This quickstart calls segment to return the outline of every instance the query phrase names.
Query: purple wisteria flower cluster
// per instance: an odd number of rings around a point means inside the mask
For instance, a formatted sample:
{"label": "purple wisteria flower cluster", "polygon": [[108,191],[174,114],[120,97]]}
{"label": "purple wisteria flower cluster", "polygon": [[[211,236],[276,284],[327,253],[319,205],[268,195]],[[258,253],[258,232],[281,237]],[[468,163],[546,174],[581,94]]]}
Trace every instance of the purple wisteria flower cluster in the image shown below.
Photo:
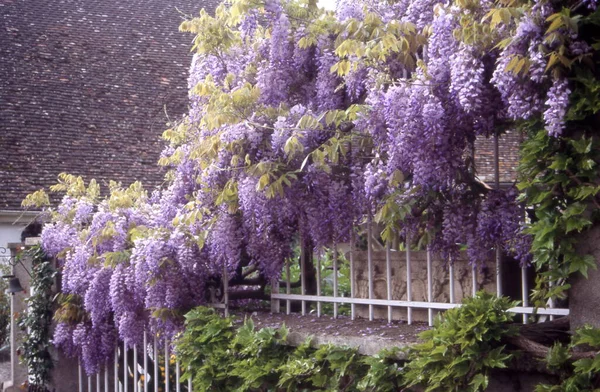
{"label": "purple wisteria flower cluster", "polygon": [[[451,260],[465,244],[472,264],[483,263],[497,246],[524,263],[530,262],[529,237],[523,233],[524,213],[514,189],[491,191],[474,180],[472,151],[476,137],[489,137],[513,120],[543,119],[550,135],[559,137],[563,131],[570,93],[569,80],[545,73],[544,25],[549,5],[534,7],[515,20],[513,37],[501,50],[460,38],[461,19],[465,14],[481,19],[491,10],[491,2],[484,1],[468,10],[427,0],[340,2],[335,13],[309,8],[304,3],[270,0],[249,7],[240,18],[224,8],[214,19],[204,14],[197,22],[196,52],[189,75],[190,110],[181,126],[164,134],[169,142],[160,159],[167,168],[167,187],[148,196],[138,183],[126,189],[113,185],[110,196],[102,201],[85,193],[68,193],[41,234],[46,254],[61,260],[64,294],[80,300],[83,313],[66,319],[57,326],[54,342],[69,354],[80,356],[89,375],[95,373],[109,360],[118,338],[130,345],[139,343],[144,329],[162,338],[172,338],[182,327],[183,313],[207,300],[207,287],[223,279],[242,279],[243,271],[254,270],[265,281],[280,278],[282,267],[297,245],[312,249],[349,241],[356,228],[375,218],[384,226],[392,223],[393,234],[403,240],[429,233],[429,248]],[[524,73],[507,70],[515,59],[528,59]],[[495,39],[510,37],[513,31],[506,25]],[[586,52],[586,46],[573,43],[571,51]]]}

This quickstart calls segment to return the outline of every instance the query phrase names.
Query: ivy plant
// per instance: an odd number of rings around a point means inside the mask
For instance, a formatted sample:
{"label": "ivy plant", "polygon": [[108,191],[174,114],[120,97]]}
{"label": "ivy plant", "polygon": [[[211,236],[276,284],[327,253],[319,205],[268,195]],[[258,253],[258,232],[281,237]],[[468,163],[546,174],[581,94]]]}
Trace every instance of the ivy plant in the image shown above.
{"label": "ivy plant", "polygon": [[30,285],[32,294],[27,300],[28,307],[27,311],[18,324],[26,333],[20,349],[22,361],[27,365],[30,385],[44,387],[50,380],[53,363],[49,350],[51,346],[50,339],[50,332],[53,315],[53,296],[52,287],[56,273],[41,247],[35,246],[26,251],[28,256],[32,258],[32,269]]}

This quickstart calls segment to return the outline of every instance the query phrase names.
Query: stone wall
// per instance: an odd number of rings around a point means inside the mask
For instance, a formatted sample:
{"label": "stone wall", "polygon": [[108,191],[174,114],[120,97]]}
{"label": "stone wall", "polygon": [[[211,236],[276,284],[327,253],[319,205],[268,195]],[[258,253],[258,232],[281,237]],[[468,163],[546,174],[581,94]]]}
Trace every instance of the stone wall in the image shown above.
{"label": "stone wall", "polygon": [[[412,296],[411,301],[427,301],[427,257],[425,251],[412,251],[411,256]],[[406,259],[406,251],[390,251],[391,260],[392,300],[407,300]],[[432,288],[434,302],[441,302],[450,303],[449,265],[443,260],[437,257],[433,257],[432,262],[433,281]],[[472,293],[472,268],[466,260],[466,255],[462,254],[460,259],[455,261],[453,265],[454,273],[454,298],[457,304]],[[386,256],[386,251],[372,251],[374,298],[379,299],[387,299]],[[354,252],[354,281],[357,298],[369,298],[367,251]],[[495,266],[491,263],[477,270],[477,290],[483,290],[496,293]],[[427,321],[427,309],[413,309],[413,319],[417,321]],[[374,313],[375,318],[387,318],[387,306],[375,306]],[[356,305],[357,317],[368,318],[368,305]],[[406,320],[406,308],[395,308],[393,312],[393,318]]]}

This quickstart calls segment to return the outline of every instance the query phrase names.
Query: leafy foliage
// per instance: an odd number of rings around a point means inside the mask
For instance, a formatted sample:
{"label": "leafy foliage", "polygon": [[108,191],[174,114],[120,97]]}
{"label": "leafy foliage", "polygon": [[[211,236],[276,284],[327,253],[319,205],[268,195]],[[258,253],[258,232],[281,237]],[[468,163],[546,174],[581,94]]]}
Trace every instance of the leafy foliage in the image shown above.
{"label": "leafy foliage", "polygon": [[[522,192],[522,198],[531,209],[532,223],[527,231],[534,237],[531,250],[534,255],[534,262],[538,271],[536,291],[534,297],[538,306],[543,306],[548,298],[564,298],[570,286],[566,279],[573,274],[580,274],[587,277],[589,269],[596,269],[596,261],[593,256],[578,253],[576,246],[583,233],[598,222],[600,207],[599,201],[600,181],[598,166],[600,159],[598,138],[596,134],[598,123],[600,81],[597,74],[598,60],[592,56],[591,48],[574,58],[564,58],[566,52],[560,48],[551,53],[548,65],[558,72],[568,72],[573,88],[565,118],[567,131],[559,138],[548,136],[544,124],[533,120],[519,125],[529,136],[522,146],[519,170],[520,176],[519,188]],[[591,44],[598,41],[599,11],[572,15],[567,8],[548,17],[547,40],[555,39],[564,30],[580,32],[580,39]],[[559,58],[560,65],[555,64],[554,58]],[[561,38],[560,45],[566,45]]]}
{"label": "leafy foliage", "polygon": [[400,350],[397,348],[384,349],[379,353],[371,357],[365,357],[363,361],[369,368],[365,376],[360,381],[358,385],[358,389],[365,392],[388,391],[395,391],[399,390],[403,379],[403,373],[404,369],[398,361],[397,357]]}
{"label": "leafy foliage", "polygon": [[[319,9],[313,1],[274,1],[234,0],[221,4],[213,16],[205,12],[181,25],[181,30],[194,34],[194,57],[190,75],[190,109],[188,115],[163,133],[168,144],[158,162],[168,169],[164,188],[150,196],[138,182],[126,187],[111,182],[109,196],[102,199],[98,184],[64,173],[52,190],[66,194],[58,207],[47,210],[49,220],[42,233],[44,250],[63,264],[65,305],[80,305],[81,312],[67,312],[56,341],[65,350],[81,356],[88,375],[96,372],[110,357],[117,338],[135,345],[144,329],[167,339],[183,330],[183,314],[206,301],[226,279],[241,288],[248,279],[243,272],[254,268],[251,287],[258,282],[264,296],[266,283],[279,279],[296,243],[303,249],[317,249],[348,241],[355,226],[374,221],[382,226],[384,241],[409,240],[452,261],[463,248],[474,265],[487,261],[495,248],[513,256],[525,266],[532,262],[538,268],[537,304],[565,293],[564,279],[575,272],[585,274],[594,265],[591,257],[574,252],[578,235],[597,223],[598,191],[596,134],[598,105],[597,50],[599,14],[593,1],[585,8],[582,2],[456,1],[443,5],[431,0],[341,2],[335,13]],[[520,188],[492,189],[478,179],[473,154],[475,141],[519,130],[527,132],[529,139],[523,148]],[[25,200],[24,205],[46,205],[49,197],[40,191]],[[526,219],[524,204],[537,212]]]}
{"label": "leafy foliage", "polygon": [[311,347],[310,339],[295,348],[286,344],[287,330],[284,326],[279,329],[266,328],[255,330],[253,322],[247,319],[239,329],[235,327],[231,318],[223,318],[211,309],[200,307],[193,310],[186,315],[186,328],[176,344],[176,353],[186,371],[183,378],[193,376],[194,390],[203,391],[309,391],[317,390],[326,391],[395,391],[402,381],[395,350],[384,352],[372,358],[359,356],[354,349],[325,345],[316,349]]}
{"label": "leafy foliage", "polygon": [[[7,280],[3,279],[0,282],[0,347],[8,343],[9,335],[10,337],[11,317],[10,298],[6,291],[8,288]],[[9,274],[10,268],[8,264],[2,264],[0,267],[0,274],[4,275]]]}
{"label": "leafy foliage", "polygon": [[501,341],[505,337],[516,334],[516,330],[509,325],[513,317],[505,311],[516,304],[505,298],[498,298],[480,291],[476,296],[465,300],[463,306],[449,310],[436,319],[433,329],[423,332],[420,337],[426,341],[411,350],[405,376],[408,384],[412,386],[420,384],[426,386],[426,391],[442,390],[447,391],[481,391],[486,389],[489,382],[489,369],[506,368],[512,354],[508,353]]}
{"label": "leafy foliage", "polygon": [[49,350],[51,346],[50,337],[50,331],[53,313],[52,288],[56,272],[40,246],[35,246],[25,251],[32,259],[32,275],[30,283],[32,294],[27,300],[28,308],[18,325],[25,331],[25,337],[20,348],[22,361],[27,365],[30,385],[43,386],[49,381],[53,364]]}
{"label": "leafy foliage", "polygon": [[[556,385],[541,384],[536,387],[536,392],[572,392],[595,391],[600,387],[600,329],[594,328],[590,326],[585,326],[576,330],[571,343],[568,347],[560,344],[555,345],[550,351],[546,360],[548,368],[558,372],[561,377],[560,383]],[[590,348],[595,351],[595,356],[574,360],[572,359],[573,353],[589,350]]]}

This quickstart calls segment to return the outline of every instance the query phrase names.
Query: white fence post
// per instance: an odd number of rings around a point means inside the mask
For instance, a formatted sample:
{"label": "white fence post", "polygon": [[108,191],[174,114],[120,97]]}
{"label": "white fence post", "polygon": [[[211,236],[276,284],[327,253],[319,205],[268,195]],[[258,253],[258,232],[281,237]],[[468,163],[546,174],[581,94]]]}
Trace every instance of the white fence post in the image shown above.
{"label": "white fence post", "polygon": [[[392,301],[392,280],[391,267],[390,242],[386,240],[386,277],[387,299]],[[392,323],[393,317],[393,310],[392,306],[388,306],[387,310],[388,312],[388,323]]]}
{"label": "white fence post", "polygon": [[[411,243],[411,239],[409,234],[407,232],[406,239],[406,276],[407,300],[408,302],[412,301],[412,284],[411,263],[411,248],[410,250]],[[407,322],[409,325],[412,324],[412,308],[408,306],[407,311]]]}
{"label": "white fence post", "polygon": [[[370,300],[374,298],[373,277],[373,272],[372,249],[372,224],[370,214],[369,216],[367,226],[367,244],[368,274],[368,297]],[[371,322],[374,318],[374,309],[372,304],[369,304],[369,319]]]}
{"label": "white fence post", "polygon": [[[433,287],[432,264],[432,256],[431,251],[429,247],[427,247],[427,255],[426,253],[427,261],[427,298],[428,302],[433,302]],[[433,309],[428,308],[428,325],[433,327]]]}
{"label": "white fence post", "polygon": [[[354,235],[354,231],[352,228],[350,239],[350,279],[351,299],[355,298],[355,290],[354,261],[354,243],[355,239]],[[351,320],[355,320],[355,304],[351,302]]]}
{"label": "white fence post", "polygon": [[[316,252],[316,282],[317,296],[321,296],[321,259],[320,252]],[[321,317],[322,311],[322,303],[319,301],[317,301],[317,317]]]}
{"label": "white fence post", "polygon": [[[337,245],[335,241],[333,243],[333,297],[336,298],[338,297],[338,256]],[[333,310],[334,314],[334,318],[338,317],[339,304],[335,301]]]}

